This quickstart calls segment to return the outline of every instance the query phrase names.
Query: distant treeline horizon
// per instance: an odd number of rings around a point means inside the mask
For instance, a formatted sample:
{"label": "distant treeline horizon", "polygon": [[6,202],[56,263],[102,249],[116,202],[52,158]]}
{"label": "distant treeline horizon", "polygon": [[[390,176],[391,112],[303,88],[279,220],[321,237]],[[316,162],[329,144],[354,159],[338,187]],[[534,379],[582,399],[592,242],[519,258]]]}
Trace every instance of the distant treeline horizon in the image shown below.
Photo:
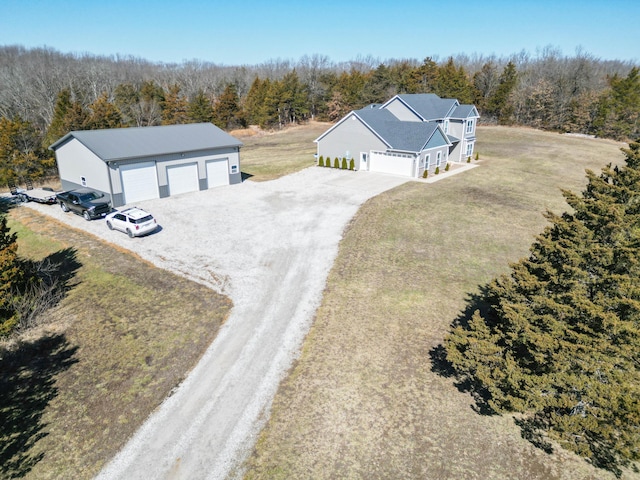
{"label": "distant treeline horizon", "polygon": [[[458,55],[442,59],[426,55],[424,59],[391,59],[383,61],[369,55],[349,62],[335,62],[321,54],[306,55],[297,60],[272,59],[256,65],[227,66],[194,60],[177,63],[158,63],[130,56],[62,53],[50,47],[28,48],[18,45],[0,46],[0,138],[6,138],[0,144],[0,184],[9,175],[37,177],[55,166],[47,147],[56,139],[72,130],[200,122],[211,122],[227,130],[253,125],[268,129],[279,128],[313,119],[334,122],[351,111],[373,103],[382,103],[399,93],[430,93],[476,105],[485,124],[519,125],[554,131],[580,133],[621,140],[637,139],[640,135],[640,79],[637,65],[631,61],[603,60],[579,49],[571,56],[563,55],[559,49],[549,46],[532,55],[524,51],[508,56]],[[43,168],[33,166],[43,162],[50,167]]]}

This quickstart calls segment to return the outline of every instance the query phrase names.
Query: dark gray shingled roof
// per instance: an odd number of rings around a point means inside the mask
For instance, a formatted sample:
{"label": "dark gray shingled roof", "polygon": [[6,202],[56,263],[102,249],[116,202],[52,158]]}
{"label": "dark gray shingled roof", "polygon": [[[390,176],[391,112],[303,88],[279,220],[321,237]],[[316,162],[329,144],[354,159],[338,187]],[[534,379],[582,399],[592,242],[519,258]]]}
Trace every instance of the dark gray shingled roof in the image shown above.
{"label": "dark gray shingled roof", "polygon": [[458,105],[458,100],[442,98],[435,94],[401,94],[396,96],[417,113],[425,120],[438,120],[449,116],[450,112]]}
{"label": "dark gray shingled roof", "polygon": [[478,116],[478,113],[474,105],[462,104],[464,105],[458,105],[451,114],[451,118],[458,119],[465,119],[471,116]]}
{"label": "dark gray shingled roof", "polygon": [[422,122],[400,121],[390,112],[385,109],[380,109],[378,105],[372,105],[353,112],[363,121],[388,145],[390,149],[411,152],[420,152],[438,128],[438,124],[434,122]]}
{"label": "dark gray shingled roof", "polygon": [[55,150],[69,139],[74,137],[105,162],[130,158],[147,157],[174,153],[206,150],[227,147],[242,147],[242,142],[210,123],[189,124],[97,130],[72,131],[53,144],[48,148]]}

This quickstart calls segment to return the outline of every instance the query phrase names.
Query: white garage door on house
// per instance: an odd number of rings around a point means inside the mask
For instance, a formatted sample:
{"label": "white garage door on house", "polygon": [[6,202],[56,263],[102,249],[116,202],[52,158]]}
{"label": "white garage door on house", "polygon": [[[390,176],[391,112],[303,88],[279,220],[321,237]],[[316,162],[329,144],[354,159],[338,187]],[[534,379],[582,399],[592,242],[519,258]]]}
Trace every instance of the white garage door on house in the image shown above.
{"label": "white garage door on house", "polygon": [[208,188],[212,188],[218,186],[229,185],[229,174],[228,159],[221,159],[219,160],[214,160],[206,162],[207,175],[208,183]]}
{"label": "white garage door on house", "polygon": [[169,194],[172,195],[197,191],[199,190],[199,185],[197,164],[193,164],[172,166],[167,167],[167,176],[169,188]]}
{"label": "white garage door on house", "polygon": [[369,170],[375,172],[386,173],[405,176],[414,176],[415,160],[415,156],[412,156],[400,154],[392,154],[372,151],[369,157]]}
{"label": "white garage door on house", "polygon": [[120,170],[125,203],[128,204],[140,201],[159,198],[158,182],[155,162],[145,162],[120,166]]}

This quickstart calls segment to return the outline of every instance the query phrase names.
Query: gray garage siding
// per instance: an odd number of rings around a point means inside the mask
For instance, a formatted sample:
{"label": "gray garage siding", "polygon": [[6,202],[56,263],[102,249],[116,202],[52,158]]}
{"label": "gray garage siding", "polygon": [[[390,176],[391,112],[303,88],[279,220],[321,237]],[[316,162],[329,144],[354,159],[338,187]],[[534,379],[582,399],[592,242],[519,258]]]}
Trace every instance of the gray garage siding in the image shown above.
{"label": "gray garage siding", "polygon": [[185,164],[191,164],[195,162],[198,164],[198,168],[199,190],[206,190],[208,186],[206,175],[206,162],[215,159],[228,159],[230,169],[236,164],[236,173],[229,173],[229,184],[236,184],[242,182],[239,164],[239,154],[237,150],[233,148],[225,148],[223,149],[215,149],[196,152],[187,152],[183,154],[171,154],[153,157],[138,158],[124,161],[114,162],[109,162],[109,170],[113,192],[113,202],[114,206],[120,206],[124,204],[124,198],[119,166],[150,161],[154,161],[156,165],[160,198],[164,198],[170,195],[168,184],[167,171],[167,167]]}

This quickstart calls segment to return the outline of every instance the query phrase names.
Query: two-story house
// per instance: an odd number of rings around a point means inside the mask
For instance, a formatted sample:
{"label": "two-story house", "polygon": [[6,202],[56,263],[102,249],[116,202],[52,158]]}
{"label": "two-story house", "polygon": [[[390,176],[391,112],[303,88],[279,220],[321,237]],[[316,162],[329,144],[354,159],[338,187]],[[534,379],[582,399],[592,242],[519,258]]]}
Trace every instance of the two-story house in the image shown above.
{"label": "two-story house", "polygon": [[443,167],[448,162],[464,162],[473,155],[476,125],[480,115],[474,105],[462,105],[455,99],[443,99],[434,94],[404,94],[395,96],[384,104],[372,104],[362,109],[351,112],[315,140],[317,144],[317,157],[331,160],[335,158],[353,160],[357,170],[373,171],[420,178],[426,170],[433,172],[437,167]]}

